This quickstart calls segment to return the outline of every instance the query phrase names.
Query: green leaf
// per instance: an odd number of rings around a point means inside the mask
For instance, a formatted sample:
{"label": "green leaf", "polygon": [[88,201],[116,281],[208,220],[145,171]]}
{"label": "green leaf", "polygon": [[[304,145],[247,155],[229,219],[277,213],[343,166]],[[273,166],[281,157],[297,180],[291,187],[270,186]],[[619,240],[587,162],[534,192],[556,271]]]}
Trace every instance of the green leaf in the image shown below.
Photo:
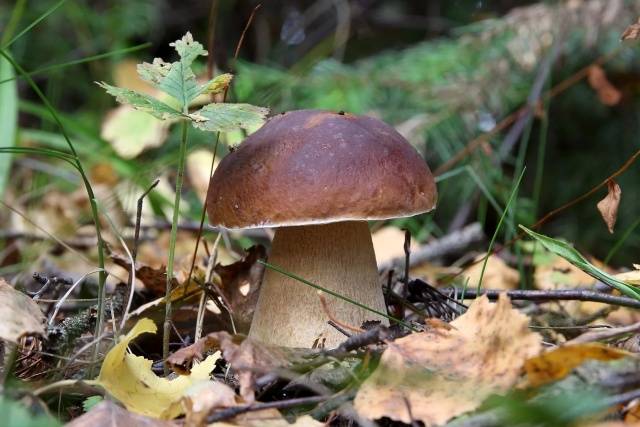
{"label": "green leaf", "polygon": [[238,104],[212,103],[187,116],[192,120],[193,126],[199,129],[207,131],[218,131],[225,132],[240,128],[246,129],[258,126],[263,123],[268,112],[268,109],[255,106],[248,104]]}
{"label": "green leaf", "polygon": [[185,108],[193,99],[206,90],[209,84],[201,85],[197,84],[196,77],[191,68],[193,61],[199,56],[206,56],[207,52],[199,42],[194,41],[191,33],[187,32],[183,38],[171,44],[176,50],[180,56],[180,60],[172,63],[168,63],[159,58],[154,59],[153,63],[144,63],[138,66],[138,72],[141,78],[149,82],[156,87],[179,101],[181,108]]}
{"label": "green leaf", "polygon": [[134,108],[148,113],[161,120],[172,118],[184,118],[183,114],[163,102],[156,99],[148,95],[144,94],[128,89],[115,87],[103,82],[96,83],[106,90],[110,94],[116,97],[116,100],[121,103],[130,105]]}
{"label": "green leaf", "polygon": [[[5,147],[11,147],[15,145],[18,113],[18,97],[16,80],[11,80],[0,84],[0,146]],[[1,199],[8,180],[12,160],[12,156],[3,154],[0,158],[0,197]],[[14,70],[10,63],[4,58],[0,56],[0,81],[14,78]]]}
{"label": "green leaf", "polygon": [[635,299],[640,300],[640,290],[630,286],[593,265],[582,255],[574,248],[565,242],[551,238],[535,232],[521,225],[520,228],[543,245],[547,249],[552,252],[565,259],[588,274],[606,284],[618,290],[625,295]]}

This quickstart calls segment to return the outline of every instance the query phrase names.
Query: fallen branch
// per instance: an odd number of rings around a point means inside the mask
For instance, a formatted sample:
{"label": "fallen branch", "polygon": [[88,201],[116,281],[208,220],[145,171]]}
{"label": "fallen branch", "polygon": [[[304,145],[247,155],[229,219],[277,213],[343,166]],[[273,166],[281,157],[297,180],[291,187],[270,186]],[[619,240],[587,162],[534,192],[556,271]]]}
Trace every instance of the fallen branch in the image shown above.
{"label": "fallen branch", "polygon": [[[476,243],[483,241],[485,237],[483,232],[482,227],[479,223],[473,223],[461,229],[448,234],[411,252],[411,256],[409,262],[409,266],[412,267],[440,257],[458,253],[465,250],[470,246]],[[378,269],[381,271],[392,269],[401,269],[405,266],[406,256],[404,255],[379,265]]]}
{"label": "fallen branch", "polygon": [[591,331],[583,334],[565,343],[565,345],[571,345],[590,342],[597,341],[605,340],[617,337],[624,334],[636,332],[640,330],[640,322],[638,322],[633,324],[625,326],[613,328],[608,329],[600,331]]}
{"label": "fallen branch", "polygon": [[[542,301],[550,301],[573,300],[598,302],[625,307],[634,308],[640,308],[640,301],[630,298],[621,296],[617,296],[587,289],[572,289],[568,290],[513,290],[509,291],[497,290],[481,290],[479,295],[485,295],[491,300],[497,300],[500,294],[505,293],[513,300]],[[473,299],[479,297],[475,289],[467,289],[464,293],[464,298]],[[452,288],[451,293],[457,295],[462,295],[462,289],[458,288]]]}

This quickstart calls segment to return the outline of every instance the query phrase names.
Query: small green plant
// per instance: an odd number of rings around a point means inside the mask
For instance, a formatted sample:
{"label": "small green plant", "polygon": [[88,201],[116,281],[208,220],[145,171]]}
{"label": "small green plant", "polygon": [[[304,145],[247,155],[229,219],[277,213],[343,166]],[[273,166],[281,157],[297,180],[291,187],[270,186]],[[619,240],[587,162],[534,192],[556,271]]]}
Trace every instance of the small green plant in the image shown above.
{"label": "small green plant", "polygon": [[171,44],[179,55],[179,61],[168,63],[157,57],[152,63],[143,63],[138,65],[138,75],[157,89],[169,95],[174,101],[171,105],[146,94],[123,88],[115,87],[103,82],[97,83],[120,102],[148,113],[161,120],[171,119],[181,121],[181,138],[172,224],[167,269],[165,304],[166,309],[163,331],[163,359],[168,356],[171,325],[171,287],[179,210],[185,163],[188,128],[190,124],[196,128],[206,131],[219,132],[226,132],[242,128],[255,127],[263,122],[269,110],[247,104],[219,103],[210,103],[190,113],[190,105],[199,95],[223,92],[230,83],[233,75],[223,74],[203,83],[198,83],[196,76],[191,67],[195,59],[201,56],[206,56],[207,52],[200,43],[194,41],[192,36],[188,31],[183,38]]}

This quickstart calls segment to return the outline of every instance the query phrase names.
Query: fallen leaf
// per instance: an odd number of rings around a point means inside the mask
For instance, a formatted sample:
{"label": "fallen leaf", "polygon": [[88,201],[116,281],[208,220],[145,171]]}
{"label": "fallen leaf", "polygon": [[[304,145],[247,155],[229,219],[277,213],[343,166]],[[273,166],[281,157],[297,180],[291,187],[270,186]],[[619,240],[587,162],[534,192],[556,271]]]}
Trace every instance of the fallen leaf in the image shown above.
{"label": "fallen leaf", "polygon": [[599,65],[591,65],[588,70],[588,81],[591,86],[596,92],[600,100],[604,105],[611,106],[618,104],[622,97],[621,92],[608,80],[604,71]]}
{"label": "fallen leaf", "polygon": [[261,245],[255,245],[246,250],[246,254],[243,259],[229,265],[216,265],[214,269],[220,279],[222,292],[226,301],[230,306],[233,318],[238,332],[243,333],[248,333],[258,297],[260,285],[264,274],[265,266],[257,261],[266,259],[266,249]]}
{"label": "fallen leaf", "polygon": [[144,333],[155,333],[157,329],[156,325],[149,319],[141,319],[136,324],[107,354],[101,368],[97,382],[124,405],[130,411],[155,418],[172,419],[183,413],[180,401],[185,394],[187,389],[197,382],[207,380],[219,357],[219,353],[213,354],[200,363],[193,367],[189,376],[181,376],[172,380],[159,377],[151,370],[152,361],[140,356],[136,356],[127,351],[128,344],[138,336]]}
{"label": "fallen leaf", "polygon": [[[166,266],[162,266],[159,268],[154,268],[147,265],[136,262],[138,266],[136,269],[136,279],[140,280],[151,294],[155,296],[164,296],[166,291]],[[112,253],[110,257],[113,262],[130,272],[131,267],[129,259],[122,256],[116,253]],[[172,281],[172,289],[176,289],[178,286],[178,280],[174,277]]]}
{"label": "fallen leaf", "polygon": [[[375,231],[372,235],[372,241],[377,263],[379,265],[389,262],[399,257],[404,257],[404,250],[405,232],[398,227],[390,226],[385,226]],[[419,245],[412,239],[410,248],[413,252],[418,249]]]}
{"label": "fallen leaf", "polygon": [[318,427],[325,426],[326,424],[315,420],[309,415],[300,416],[293,423],[289,423],[279,412],[277,409],[266,409],[266,410],[251,412],[237,416],[229,422],[217,422],[209,425],[209,427],[290,427]]}
{"label": "fallen leaf", "polygon": [[636,269],[637,270],[634,270],[614,275],[616,278],[626,283],[633,285],[640,286],[640,270]]}
{"label": "fallen leaf", "polygon": [[624,30],[621,36],[621,40],[623,41],[632,40],[637,40],[640,36],[640,17],[637,22],[630,25]]}
{"label": "fallen leaf", "polygon": [[525,360],[538,354],[541,348],[541,337],[528,329],[529,318],[512,308],[509,298],[502,294],[497,303],[493,304],[484,296],[474,301],[467,312],[452,322],[452,329],[438,328],[419,333],[414,333],[390,343],[382,355],[380,363],[374,372],[362,385],[356,396],[354,404],[357,412],[362,416],[369,419],[389,418],[406,423],[418,420],[429,426],[443,424],[451,418],[475,409],[491,394],[506,392],[515,384],[520,375]]}
{"label": "fallen leaf", "polygon": [[0,278],[0,339],[17,343],[22,336],[29,335],[44,335],[45,331],[43,326],[45,318],[37,303],[33,301],[30,297],[21,292],[17,291],[2,278]]}
{"label": "fallen leaf", "polygon": [[632,353],[622,350],[597,343],[586,343],[583,344],[560,347],[532,358],[525,362],[525,368],[527,375],[529,384],[533,387],[537,387],[564,378],[575,368],[588,360],[593,360],[606,361],[615,360],[632,355]]}
{"label": "fallen leaf", "polygon": [[201,360],[208,351],[215,349],[221,350],[224,358],[238,374],[240,386],[240,394],[246,403],[254,402],[254,388],[255,378],[260,375],[274,370],[287,364],[287,360],[285,356],[280,350],[238,335],[231,335],[224,331],[209,334],[190,346],[180,349],[168,357],[167,362],[176,372],[186,373],[192,371],[191,363]]}
{"label": "fallen leaf", "polygon": [[122,157],[128,159],[135,158],[146,149],[161,146],[167,138],[169,128],[172,122],[171,120],[160,120],[147,113],[137,110],[128,105],[120,105],[108,113],[103,122],[100,137],[110,143],[115,151]]}
{"label": "fallen leaf", "polygon": [[598,201],[597,207],[610,233],[614,233],[614,227],[617,219],[618,209],[621,197],[621,187],[613,180],[607,181],[608,193],[606,197],[599,202]]}
{"label": "fallen leaf", "polygon": [[183,399],[183,404],[186,416],[185,423],[187,427],[191,426],[196,427],[207,425],[206,420],[209,414],[218,409],[222,409],[236,406],[240,403],[242,403],[240,399],[230,387],[223,383],[211,381],[198,383],[188,389],[186,395]]}
{"label": "fallen leaf", "polygon": [[132,413],[124,409],[113,402],[107,400],[98,404],[88,412],[68,423],[65,427],[103,427],[126,426],[149,427],[177,427],[177,424],[169,421],[155,419],[145,416]]}
{"label": "fallen leaf", "polygon": [[[210,180],[211,165],[213,158],[213,153],[208,150],[200,149],[192,152],[187,156],[186,163],[186,168],[190,183],[201,202],[205,201]],[[219,157],[215,161],[214,170],[215,170],[220,161]]]}
{"label": "fallen leaf", "polygon": [[[499,257],[495,255],[490,255],[488,259],[482,282],[482,287],[487,289],[510,290],[519,288],[520,276],[518,271],[510,267]],[[468,278],[470,287],[475,287],[479,283],[483,265],[483,262],[475,262],[472,266],[461,273],[463,278]],[[485,254],[476,258],[477,261],[482,259],[487,255]]]}

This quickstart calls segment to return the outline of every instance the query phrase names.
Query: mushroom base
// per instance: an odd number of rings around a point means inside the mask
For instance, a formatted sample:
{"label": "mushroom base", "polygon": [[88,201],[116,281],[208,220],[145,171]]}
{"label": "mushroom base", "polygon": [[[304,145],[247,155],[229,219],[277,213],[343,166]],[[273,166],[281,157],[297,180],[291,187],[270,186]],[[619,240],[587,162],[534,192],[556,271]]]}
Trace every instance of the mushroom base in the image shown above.
{"label": "mushroom base", "polygon": [[[386,308],[381,287],[370,233],[367,223],[363,221],[350,221],[318,225],[287,227],[277,229],[273,242],[269,262],[287,271],[385,314]],[[267,344],[290,347],[311,347],[317,343],[328,348],[338,346],[346,337],[328,324],[329,316],[323,308],[316,289],[272,270],[266,269],[250,331],[249,336]],[[385,318],[325,293],[328,309],[333,318],[344,324],[360,327],[365,320],[376,320],[388,324]]]}

